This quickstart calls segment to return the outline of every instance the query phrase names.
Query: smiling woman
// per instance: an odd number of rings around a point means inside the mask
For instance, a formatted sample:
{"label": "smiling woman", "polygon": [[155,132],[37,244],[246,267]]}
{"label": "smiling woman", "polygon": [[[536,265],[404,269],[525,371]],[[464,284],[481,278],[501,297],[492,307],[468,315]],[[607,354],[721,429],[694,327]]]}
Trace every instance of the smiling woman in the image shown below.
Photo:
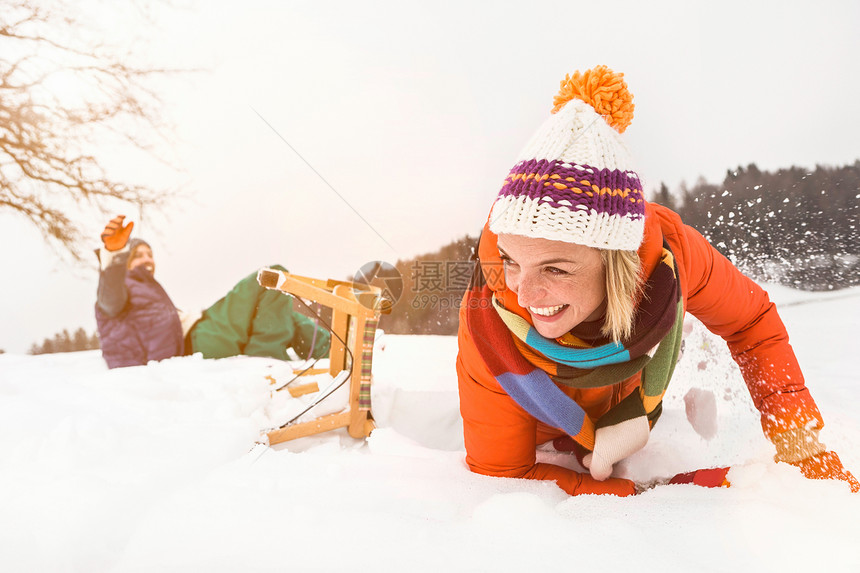
{"label": "smiling woman", "polygon": [[[633,102],[622,75],[600,66],[565,78],[551,114],[525,148],[497,196],[478,246],[479,263],[461,307],[457,367],[468,466],[474,471],[486,475],[552,480],[570,494],[588,493],[630,495],[641,488],[618,474],[614,465],[643,448],[662,411],[662,401],[679,355],[685,311],[691,313],[727,342],[761,416],[762,430],[776,447],[776,461],[794,464],[808,477],[845,480],[856,493],[860,484],[817,438],[824,421],[809,392],[777,311],[761,288],[743,275],[672,211],[646,202],[620,135],[632,121]],[[561,450],[572,451],[588,473],[536,462],[536,446],[550,440]],[[727,467],[676,476],[673,481],[726,486]],[[504,276],[491,271],[504,264]]]}
{"label": "smiling woman", "polygon": [[[600,321],[600,333],[605,337],[617,342],[630,336],[633,326],[635,300],[641,295],[639,278],[640,262],[636,251],[601,250],[581,245],[543,239],[528,239],[519,235],[506,234],[499,236],[499,257],[504,265],[507,287],[518,296],[518,304],[531,313],[535,329],[546,338],[558,338],[582,323]],[[529,298],[544,295],[570,301],[549,305],[530,304]],[[523,276],[523,265],[536,272]],[[518,253],[515,259],[506,250]]]}
{"label": "smiling woman", "polygon": [[595,321],[603,316],[606,305],[605,270],[600,252],[595,248],[539,238],[534,239],[512,234],[501,234],[498,240],[498,249],[504,265],[507,286],[517,297],[520,307],[527,309],[538,333],[547,338],[558,338],[582,323]]}

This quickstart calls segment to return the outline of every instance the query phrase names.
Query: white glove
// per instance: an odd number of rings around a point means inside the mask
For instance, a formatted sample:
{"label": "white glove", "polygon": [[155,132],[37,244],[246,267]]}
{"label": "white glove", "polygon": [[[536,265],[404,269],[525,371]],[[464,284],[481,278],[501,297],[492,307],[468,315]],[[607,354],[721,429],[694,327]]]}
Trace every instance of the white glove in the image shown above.
{"label": "white glove", "polygon": [[615,463],[631,455],[645,446],[650,434],[650,426],[646,416],[639,416],[616,424],[598,428],[595,433],[595,444],[593,452],[584,456],[583,465],[590,470],[591,475],[594,479],[602,481],[610,477]]}

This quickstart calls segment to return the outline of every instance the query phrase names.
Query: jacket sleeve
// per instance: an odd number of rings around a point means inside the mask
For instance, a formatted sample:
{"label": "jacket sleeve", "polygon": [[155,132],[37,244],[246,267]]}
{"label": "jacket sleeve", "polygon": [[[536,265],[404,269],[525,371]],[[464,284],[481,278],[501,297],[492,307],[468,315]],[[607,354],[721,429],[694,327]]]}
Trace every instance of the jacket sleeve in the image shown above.
{"label": "jacket sleeve", "polygon": [[103,248],[96,251],[100,262],[100,271],[97,295],[97,305],[108,317],[114,317],[120,314],[128,303],[128,292],[125,284],[126,270],[126,263],[128,255],[128,247],[112,253]]}
{"label": "jacket sleeve", "polygon": [[294,310],[293,318],[295,323],[295,335],[290,344],[296,352],[300,358],[307,359],[314,358],[314,359],[327,357],[330,350],[331,336],[329,332],[325,329],[316,325],[313,320]]}
{"label": "jacket sleeve", "polygon": [[461,317],[460,344],[457,365],[461,414],[463,419],[467,464],[472,471],[483,475],[555,481],[559,487],[571,495],[592,493],[599,494],[632,495],[635,489],[633,482],[623,479],[611,478],[601,482],[593,479],[589,474],[584,474],[556,465],[536,462],[536,441],[537,421],[504,392],[483,364],[477,358]]}
{"label": "jacket sleeve", "polygon": [[678,239],[684,245],[685,291],[687,295],[687,310],[702,321],[709,330],[726,341],[732,356],[739,367],[756,408],[760,411],[762,427],[766,436],[772,440],[777,434],[808,425],[823,426],[823,420],[807,388],[798,362],[789,342],[787,331],[767,293],[754,282],[742,274],[733,264],[710,245],[703,236],[689,226],[681,225]]}

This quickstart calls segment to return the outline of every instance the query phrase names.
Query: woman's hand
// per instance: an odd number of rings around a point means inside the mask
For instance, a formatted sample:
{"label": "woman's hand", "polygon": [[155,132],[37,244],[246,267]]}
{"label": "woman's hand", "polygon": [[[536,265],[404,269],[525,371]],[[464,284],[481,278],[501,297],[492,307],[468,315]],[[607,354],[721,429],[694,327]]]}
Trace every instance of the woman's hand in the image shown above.
{"label": "woman's hand", "polygon": [[621,497],[636,495],[637,491],[636,485],[633,481],[622,478],[609,478],[602,481],[595,480],[590,474],[576,473],[579,478],[579,483],[575,486],[574,495],[592,494],[593,495],[613,495]]}
{"label": "woman's hand", "polygon": [[820,442],[819,437],[820,428],[812,422],[775,435],[771,438],[776,448],[777,453],[774,459],[778,462],[784,462],[798,467],[807,479],[836,479],[848,482],[853,493],[860,493],[860,483],[842,464],[836,452],[826,450],[826,446]]}
{"label": "woman's hand", "polygon": [[589,470],[592,477],[597,480],[605,480],[611,475],[615,463],[626,458],[643,448],[647,443],[650,433],[650,428],[647,418],[643,415],[614,425],[598,428],[595,433],[595,444],[593,452],[584,456],[582,463]]}
{"label": "woman's hand", "polygon": [[611,474],[615,463],[630,456],[644,447],[649,439],[650,427],[642,400],[638,391],[634,391],[597,420],[593,452],[582,457],[582,464],[589,470],[592,477],[597,480],[606,480]]}
{"label": "woman's hand", "polygon": [[860,482],[842,465],[841,461],[836,453],[832,451],[826,451],[821,453],[796,462],[790,462],[794,465],[799,468],[804,476],[809,479],[833,479],[845,481],[849,484],[853,493],[860,493]]}

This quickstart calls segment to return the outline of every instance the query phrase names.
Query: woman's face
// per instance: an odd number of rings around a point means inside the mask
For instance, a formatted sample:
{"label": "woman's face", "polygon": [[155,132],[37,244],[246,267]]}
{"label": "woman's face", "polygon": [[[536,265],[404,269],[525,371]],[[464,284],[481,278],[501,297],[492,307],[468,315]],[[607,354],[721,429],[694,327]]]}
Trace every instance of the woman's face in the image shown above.
{"label": "woman's face", "polygon": [[138,267],[143,266],[150,274],[154,274],[155,265],[152,252],[149,246],[140,243],[133,251],[130,255],[128,263],[128,270],[130,271]]}
{"label": "woman's face", "polygon": [[605,271],[600,252],[594,248],[557,241],[506,234],[501,234],[498,238],[499,252],[505,267],[506,286],[517,295],[519,305],[529,312],[538,333],[548,338],[558,338],[583,322],[600,319],[605,310]]}

